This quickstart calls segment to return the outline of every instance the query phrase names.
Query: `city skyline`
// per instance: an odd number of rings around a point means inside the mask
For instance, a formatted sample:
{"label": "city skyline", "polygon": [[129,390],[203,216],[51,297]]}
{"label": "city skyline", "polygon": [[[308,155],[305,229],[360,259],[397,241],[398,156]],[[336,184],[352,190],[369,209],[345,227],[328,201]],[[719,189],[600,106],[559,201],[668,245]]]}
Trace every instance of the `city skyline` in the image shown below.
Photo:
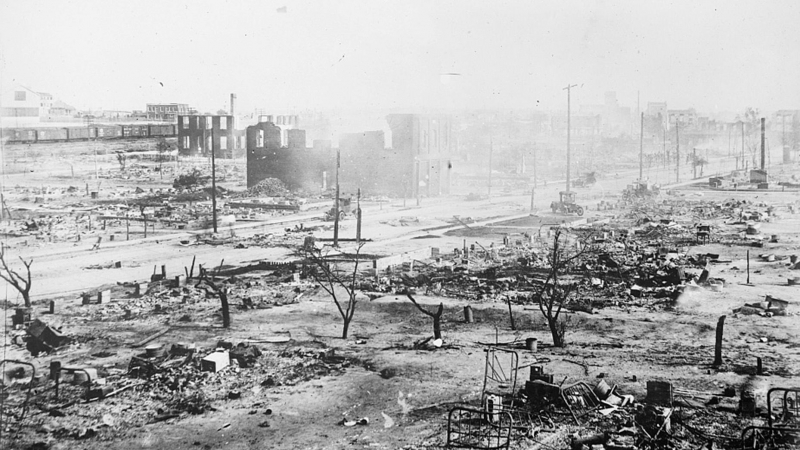
{"label": "city skyline", "polygon": [[[515,109],[554,110],[565,109],[564,85],[574,83],[573,105],[601,103],[605,91],[616,91],[621,105],[644,109],[648,101],[666,101],[672,109],[693,108],[710,114],[753,107],[765,111],[794,108],[800,103],[800,85],[794,82],[800,63],[800,34],[791,32],[791,25],[800,19],[800,4],[777,1],[756,5],[740,2],[674,2],[667,5],[641,5],[636,2],[507,2],[501,3],[457,2],[248,2],[139,3],[126,5],[89,1],[57,2],[7,2],[0,6],[0,71],[4,90],[14,83],[50,93],[80,109],[144,109],[146,103],[189,103],[204,112],[227,108],[230,92],[237,92],[240,112],[259,107],[278,110],[333,109],[404,110]],[[58,43],[40,36],[64,36]]]}

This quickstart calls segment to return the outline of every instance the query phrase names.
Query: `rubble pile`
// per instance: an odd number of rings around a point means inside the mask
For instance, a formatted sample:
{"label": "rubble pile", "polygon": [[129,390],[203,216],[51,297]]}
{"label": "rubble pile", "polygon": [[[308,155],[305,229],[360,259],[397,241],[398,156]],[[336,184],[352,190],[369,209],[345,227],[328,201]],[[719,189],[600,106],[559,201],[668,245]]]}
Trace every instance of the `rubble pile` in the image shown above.
{"label": "rubble pile", "polygon": [[266,178],[254,186],[250,187],[244,192],[237,196],[244,197],[282,197],[288,195],[289,192],[285,185],[281,180],[274,178]]}
{"label": "rubble pile", "polygon": [[[89,383],[76,375],[81,372],[61,371],[56,399],[54,377],[38,376],[32,380],[20,380],[4,390],[9,401],[23,402],[27,385],[33,388],[27,404],[30,411],[27,426],[36,431],[43,437],[80,440],[92,437],[105,438],[125,436],[128,430],[150,423],[167,421],[171,423],[184,416],[214,412],[224,402],[238,402],[243,408],[261,408],[266,415],[272,412],[265,397],[270,390],[293,385],[324,376],[340,374],[359,361],[349,356],[336,355],[334,350],[293,345],[281,351],[262,349],[246,342],[235,345],[221,340],[215,348],[197,348],[193,345],[178,343],[165,350],[159,344],[157,353],[149,351],[132,357],[127,368],[112,367],[87,369],[94,376]],[[206,363],[216,355],[223,364],[214,368]]]}

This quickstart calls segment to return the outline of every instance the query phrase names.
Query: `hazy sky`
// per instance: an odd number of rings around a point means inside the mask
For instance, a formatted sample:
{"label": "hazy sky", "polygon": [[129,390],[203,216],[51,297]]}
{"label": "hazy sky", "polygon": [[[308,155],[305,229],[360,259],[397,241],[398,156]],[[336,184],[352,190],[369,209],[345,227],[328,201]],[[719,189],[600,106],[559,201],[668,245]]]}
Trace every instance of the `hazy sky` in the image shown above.
{"label": "hazy sky", "polygon": [[761,109],[800,108],[800,4],[797,0],[777,1],[513,1],[375,1],[216,0],[166,1],[20,1],[0,0],[0,83],[7,87],[13,81],[52,94],[79,108],[144,109],[146,102],[183,102],[211,112],[227,106],[230,92],[237,92],[241,112],[257,107],[278,111],[341,108],[395,108],[414,111],[426,108],[518,108],[563,109],[566,99],[562,88],[569,83],[579,84],[572,97],[575,104],[602,104],[603,91],[616,90],[620,102],[635,109],[638,89],[643,107],[647,101],[667,101],[670,108],[695,107],[702,111],[741,110],[750,105]]}

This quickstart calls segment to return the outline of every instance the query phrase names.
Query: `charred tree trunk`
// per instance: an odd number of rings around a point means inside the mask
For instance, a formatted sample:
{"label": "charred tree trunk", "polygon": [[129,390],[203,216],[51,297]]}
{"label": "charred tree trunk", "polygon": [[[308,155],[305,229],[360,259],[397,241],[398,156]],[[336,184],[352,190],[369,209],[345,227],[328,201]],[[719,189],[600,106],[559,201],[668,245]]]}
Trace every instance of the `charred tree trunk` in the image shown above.
{"label": "charred tree trunk", "polygon": [[723,364],[722,353],[722,342],[724,330],[724,323],[726,316],[719,317],[716,329],[715,359],[713,365],[716,366],[720,366]]}
{"label": "charred tree trunk", "polygon": [[435,313],[431,313],[431,312],[421,307],[412,296],[407,292],[406,295],[412,303],[416,306],[419,311],[433,319],[434,339],[442,339],[441,330],[441,318],[443,311],[443,303],[440,302],[437,309]]}
{"label": "charred tree trunk", "polygon": [[[223,287],[219,287],[212,281],[203,274],[201,279],[200,279],[195,287],[203,289],[207,293],[218,297],[220,301],[221,305],[223,325],[224,328],[230,328],[230,314],[227,293]],[[202,286],[204,282],[206,286]]]}
{"label": "charred tree trunk", "polygon": [[553,340],[553,346],[560,348],[565,346],[564,331],[560,325],[557,319],[548,318],[548,325],[550,329]]}
{"label": "charred tree trunk", "polygon": [[349,327],[351,318],[345,318],[342,330],[342,339],[347,339],[348,335]]}
{"label": "charred tree trunk", "polygon": [[511,300],[510,296],[507,296],[508,311],[509,311],[510,322],[511,330],[516,330],[514,318],[511,304]]}
{"label": "charred tree trunk", "polygon": [[222,312],[223,328],[230,328],[230,316],[228,299],[227,294],[224,289],[219,289],[219,296],[221,303]]}
{"label": "charred tree trunk", "polygon": [[342,338],[345,339],[348,337],[349,327],[352,320],[354,316],[355,310],[356,300],[354,295],[349,295],[349,302],[345,311],[342,315],[343,321],[343,325]]}
{"label": "charred tree trunk", "polygon": [[441,309],[442,305],[440,303],[440,313],[437,315],[433,316],[434,339],[442,339],[441,330],[441,319],[440,321],[441,313]]}

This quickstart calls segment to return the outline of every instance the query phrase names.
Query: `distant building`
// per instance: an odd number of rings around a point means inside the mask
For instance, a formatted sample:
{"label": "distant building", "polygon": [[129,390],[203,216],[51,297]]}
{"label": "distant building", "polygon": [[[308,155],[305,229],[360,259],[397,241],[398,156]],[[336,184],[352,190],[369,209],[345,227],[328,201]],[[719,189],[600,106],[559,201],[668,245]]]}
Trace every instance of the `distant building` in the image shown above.
{"label": "distant building", "polygon": [[432,196],[448,194],[450,190],[452,159],[456,152],[453,119],[448,115],[390,114],[387,118],[392,134],[392,151],[396,156],[396,167],[388,168],[395,177],[400,177],[400,182],[403,186],[401,191],[413,196],[421,195]]}
{"label": "distant building", "polygon": [[209,156],[213,148],[215,157],[230,158],[233,154],[233,150],[245,149],[245,138],[243,130],[236,130],[233,125],[233,116],[227,115],[178,115],[178,147],[181,155],[196,155]]}
{"label": "distant building", "polygon": [[98,117],[108,118],[113,119],[126,118],[131,116],[132,112],[123,110],[103,110],[99,112]]}
{"label": "distant building", "polygon": [[694,108],[689,109],[675,110],[668,110],[668,122],[671,129],[674,125],[674,124],[679,123],[683,126],[693,126],[697,121],[697,114]]}
{"label": "distant building", "polygon": [[188,104],[177,103],[157,104],[148,104],[146,106],[146,118],[149,120],[168,121],[173,122],[177,121],[178,116],[183,115],[187,115],[191,113]]}
{"label": "distant building", "polygon": [[281,130],[281,146],[285,147],[289,145],[288,135],[289,137],[289,130],[295,130],[300,129],[300,119],[299,115],[289,114],[280,115],[270,114],[265,114],[262,109],[257,112],[258,121],[259,123],[266,122],[271,123],[276,126]]}
{"label": "distant building", "polygon": [[798,160],[798,151],[800,151],[800,110],[780,110],[775,113],[775,117],[769,121],[771,130],[779,137],[778,141],[781,145],[783,149],[783,162],[787,163]]}
{"label": "distant building", "polygon": [[648,116],[660,116],[667,118],[667,102],[648,102],[647,107],[645,113]]}
{"label": "distant building", "polygon": [[48,93],[37,92],[21,85],[17,85],[0,93],[0,121],[6,126],[21,126],[40,122],[42,117],[47,116],[52,105],[52,95]]}
{"label": "distant building", "polygon": [[668,111],[666,102],[648,102],[645,112],[645,128],[648,133],[653,135],[662,133],[663,131],[668,129]]}
{"label": "distant building", "polygon": [[49,116],[58,116],[71,117],[75,116],[76,112],[75,108],[57,99],[52,105],[49,111]]}

